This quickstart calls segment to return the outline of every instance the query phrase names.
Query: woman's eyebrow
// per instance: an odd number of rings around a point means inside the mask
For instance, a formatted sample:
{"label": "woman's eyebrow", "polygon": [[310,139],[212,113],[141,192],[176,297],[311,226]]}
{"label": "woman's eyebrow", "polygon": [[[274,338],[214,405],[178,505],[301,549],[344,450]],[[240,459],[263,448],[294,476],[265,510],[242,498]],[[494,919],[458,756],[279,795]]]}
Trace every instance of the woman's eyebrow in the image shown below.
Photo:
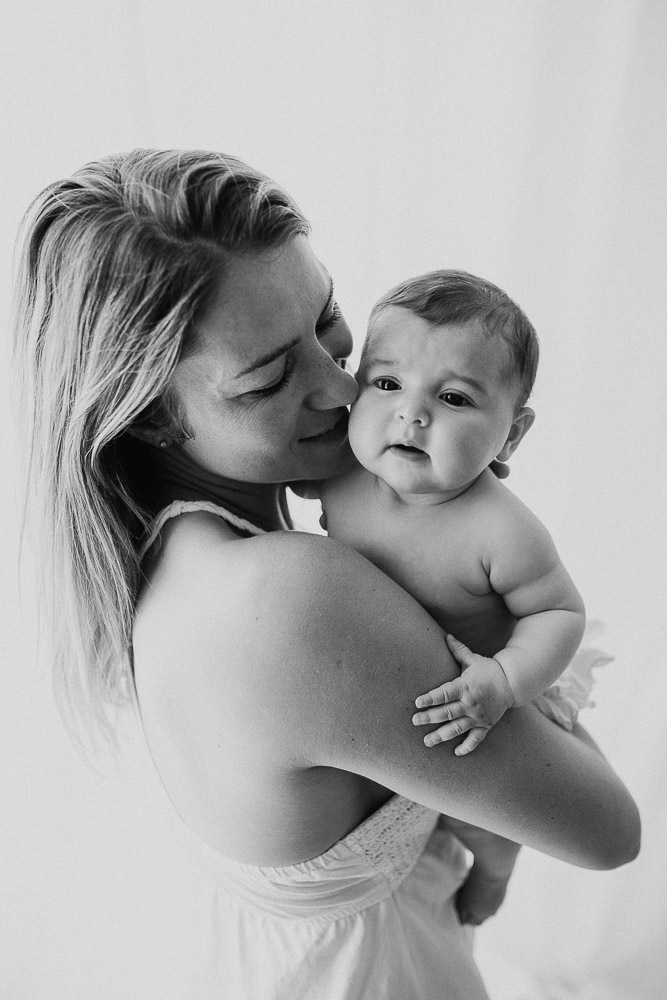
{"label": "woman's eyebrow", "polygon": [[255,360],[247,367],[238,372],[234,376],[235,380],[263,367],[269,364],[287,352],[299,342],[300,338],[296,337],[289,342]]}

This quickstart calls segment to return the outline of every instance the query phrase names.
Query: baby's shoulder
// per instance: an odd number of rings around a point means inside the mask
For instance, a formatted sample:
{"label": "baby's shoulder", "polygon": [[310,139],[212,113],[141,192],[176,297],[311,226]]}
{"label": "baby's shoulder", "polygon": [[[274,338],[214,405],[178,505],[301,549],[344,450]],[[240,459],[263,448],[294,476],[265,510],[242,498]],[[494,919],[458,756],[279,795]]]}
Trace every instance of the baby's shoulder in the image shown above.
{"label": "baby's shoulder", "polygon": [[469,516],[486,531],[493,529],[506,535],[531,530],[545,529],[537,517],[526,504],[488,469],[478,479],[471,490],[468,506]]}

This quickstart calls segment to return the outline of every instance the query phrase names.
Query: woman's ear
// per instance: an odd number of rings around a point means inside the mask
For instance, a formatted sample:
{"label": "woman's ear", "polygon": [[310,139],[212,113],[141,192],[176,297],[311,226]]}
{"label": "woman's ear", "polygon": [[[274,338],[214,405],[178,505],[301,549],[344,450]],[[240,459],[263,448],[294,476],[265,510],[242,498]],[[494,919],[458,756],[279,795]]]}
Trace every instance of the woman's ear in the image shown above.
{"label": "woman's ear", "polygon": [[507,462],[510,457],[516,449],[521,441],[532,425],[535,419],[535,413],[530,407],[522,407],[518,414],[514,418],[508,436],[502,448],[495,459],[500,462]]}
{"label": "woman's ear", "polygon": [[127,429],[127,433],[131,436],[154,447],[166,448],[172,445],[174,441],[167,432],[159,428],[155,428],[145,425],[140,425],[134,424]]}

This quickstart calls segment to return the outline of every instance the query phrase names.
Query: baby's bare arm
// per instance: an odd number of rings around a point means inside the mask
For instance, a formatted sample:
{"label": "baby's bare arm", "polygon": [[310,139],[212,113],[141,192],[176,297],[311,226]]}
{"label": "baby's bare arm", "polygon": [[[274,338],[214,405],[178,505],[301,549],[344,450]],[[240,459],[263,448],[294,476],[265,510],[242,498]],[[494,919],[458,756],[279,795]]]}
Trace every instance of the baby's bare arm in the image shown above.
{"label": "baby's bare arm", "polygon": [[459,755],[471,752],[508,708],[528,704],[558,678],[574,655],[583,635],[585,620],[583,601],[561,562],[552,540],[541,522],[516,498],[499,484],[490,483],[492,487],[480,490],[481,501],[475,511],[475,530],[478,538],[483,538],[482,561],[490,586],[503,600],[516,622],[510,638],[493,656],[482,656],[469,649],[454,636],[448,636],[448,646],[462,668],[461,677],[433,689],[416,699],[415,724],[445,723],[424,739],[428,746],[466,734],[466,740],[455,749]]}
{"label": "baby's bare arm", "polygon": [[504,533],[496,538],[489,562],[488,573],[491,586],[503,599],[508,609],[517,620],[511,636],[503,649],[493,656],[503,669],[514,694],[514,705],[528,704],[558,678],[574,655],[581,641],[585,625],[585,613],[583,601],[561,561],[550,535],[538,519],[521,504]]}

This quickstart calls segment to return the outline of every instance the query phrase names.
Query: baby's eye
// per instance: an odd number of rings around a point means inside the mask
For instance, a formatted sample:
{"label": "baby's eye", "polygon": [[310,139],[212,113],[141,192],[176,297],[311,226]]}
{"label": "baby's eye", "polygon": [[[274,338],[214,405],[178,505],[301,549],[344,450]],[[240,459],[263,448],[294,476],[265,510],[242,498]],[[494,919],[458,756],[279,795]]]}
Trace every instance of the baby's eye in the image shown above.
{"label": "baby's eye", "polygon": [[472,405],[467,398],[456,392],[449,391],[442,394],[440,398],[449,405],[454,407],[461,408]]}
{"label": "baby's eye", "polygon": [[388,377],[380,377],[373,380],[372,384],[379,389],[383,391],[394,391],[402,389],[400,385],[395,379]]}

